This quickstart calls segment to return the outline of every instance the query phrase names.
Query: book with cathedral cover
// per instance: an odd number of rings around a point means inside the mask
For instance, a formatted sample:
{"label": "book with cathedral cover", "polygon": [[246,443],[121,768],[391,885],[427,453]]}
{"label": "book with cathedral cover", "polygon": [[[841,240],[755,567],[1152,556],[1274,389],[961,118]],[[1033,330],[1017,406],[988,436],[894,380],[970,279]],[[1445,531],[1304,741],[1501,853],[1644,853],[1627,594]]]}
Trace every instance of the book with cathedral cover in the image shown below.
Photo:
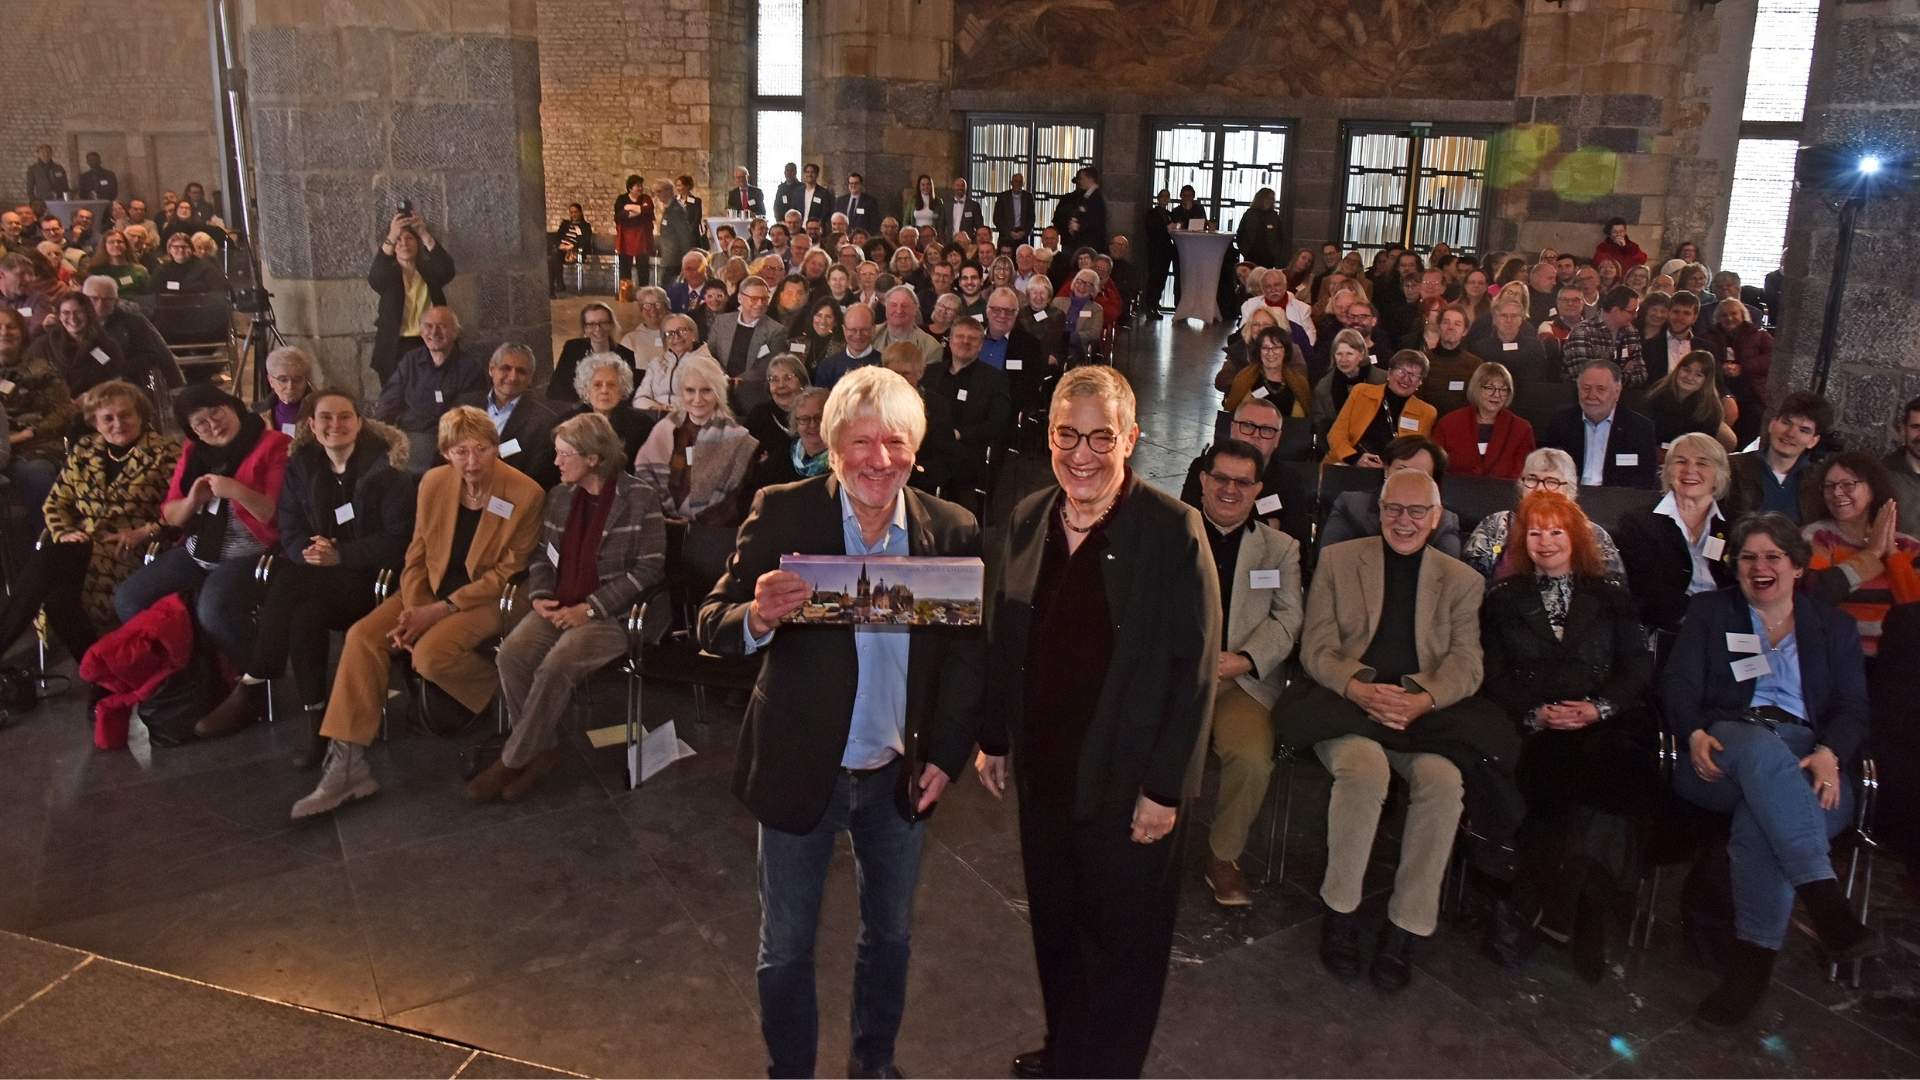
{"label": "book with cathedral cover", "polygon": [[802,607],[784,621],[789,623],[889,627],[970,627],[982,624],[985,563],[978,557],[837,556],[792,554],[781,558],[781,568],[798,574],[813,586],[813,593]]}

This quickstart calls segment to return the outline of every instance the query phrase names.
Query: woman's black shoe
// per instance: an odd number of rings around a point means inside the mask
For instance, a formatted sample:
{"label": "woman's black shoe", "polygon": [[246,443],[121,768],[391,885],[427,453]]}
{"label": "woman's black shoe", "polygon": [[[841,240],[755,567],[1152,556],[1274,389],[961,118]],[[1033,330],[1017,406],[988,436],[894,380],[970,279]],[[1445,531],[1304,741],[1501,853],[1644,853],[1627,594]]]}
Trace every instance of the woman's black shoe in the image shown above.
{"label": "woman's black shoe", "polygon": [[1730,949],[1721,983],[1695,1008],[1695,1021],[1707,1026],[1724,1029],[1740,1026],[1750,1018],[1767,992],[1777,951],[1736,939]]}
{"label": "woman's black shoe", "polygon": [[1876,955],[1881,951],[1883,941],[1856,917],[1839,882],[1830,878],[1800,885],[1796,890],[1830,963],[1843,963]]}
{"label": "woman's black shoe", "polygon": [[1570,943],[1571,963],[1577,975],[1589,984],[1599,984],[1606,976],[1608,967],[1609,925],[1610,915],[1606,907],[1592,891],[1581,893],[1576,909],[1574,933]]}
{"label": "woman's black shoe", "polygon": [[243,681],[236,683],[228,697],[194,724],[194,734],[202,738],[212,738],[234,733],[256,722],[265,715],[269,687],[266,682],[250,683]]}
{"label": "woman's black shoe", "polygon": [[310,708],[302,712],[306,730],[300,747],[291,758],[291,763],[296,770],[305,771],[318,766],[324,758],[328,742],[320,733],[325,711],[317,708]]}
{"label": "woman's black shoe", "polygon": [[1360,939],[1361,931],[1358,913],[1341,913],[1328,909],[1323,916],[1320,950],[1320,958],[1328,971],[1343,979],[1358,977],[1361,969]]}

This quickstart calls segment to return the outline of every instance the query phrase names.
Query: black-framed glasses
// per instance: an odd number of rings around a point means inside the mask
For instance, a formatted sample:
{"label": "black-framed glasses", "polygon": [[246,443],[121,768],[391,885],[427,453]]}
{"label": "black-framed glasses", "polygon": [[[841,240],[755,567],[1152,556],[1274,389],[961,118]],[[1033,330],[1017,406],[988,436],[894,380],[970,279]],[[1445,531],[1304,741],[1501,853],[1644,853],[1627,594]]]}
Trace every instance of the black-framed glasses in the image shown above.
{"label": "black-framed glasses", "polygon": [[1109,454],[1117,444],[1118,438],[1114,432],[1104,428],[1084,433],[1068,425],[1057,425],[1050,430],[1049,437],[1053,446],[1063,452],[1072,452],[1084,440],[1092,451],[1098,454]]}
{"label": "black-framed glasses", "polygon": [[1521,485],[1528,490],[1544,489],[1548,491],[1557,492],[1568,486],[1567,482],[1558,477],[1527,474],[1520,478]]}
{"label": "black-framed glasses", "polygon": [[1216,472],[1209,472],[1208,475],[1215,483],[1228,486],[1236,490],[1246,491],[1258,488],[1262,482],[1259,478],[1247,479],[1227,476]]}
{"label": "black-framed glasses", "polygon": [[1860,487],[1866,485],[1864,481],[1857,479],[1834,480],[1821,483],[1821,491],[1826,494],[1850,494]]}
{"label": "black-framed glasses", "polygon": [[1379,508],[1383,519],[1406,517],[1415,522],[1423,522],[1434,508],[1430,505],[1381,502]]}
{"label": "black-framed glasses", "polygon": [[1282,432],[1279,426],[1262,425],[1249,421],[1239,421],[1235,420],[1234,427],[1239,434],[1255,436],[1265,439],[1275,438]]}

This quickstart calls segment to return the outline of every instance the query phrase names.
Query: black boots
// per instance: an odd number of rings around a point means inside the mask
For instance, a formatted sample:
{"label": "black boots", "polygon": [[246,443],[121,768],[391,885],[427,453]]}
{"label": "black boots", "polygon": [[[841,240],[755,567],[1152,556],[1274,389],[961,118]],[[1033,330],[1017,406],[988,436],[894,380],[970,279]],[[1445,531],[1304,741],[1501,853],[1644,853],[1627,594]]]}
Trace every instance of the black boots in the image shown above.
{"label": "black boots", "polygon": [[1352,979],[1360,973],[1362,960],[1360,943],[1361,927],[1358,913],[1339,913],[1329,908],[1323,916],[1320,950],[1320,958],[1329,972],[1343,979]]}
{"label": "black boots", "polygon": [[203,738],[212,738],[234,733],[256,722],[265,716],[269,686],[266,682],[249,683],[244,680],[237,682],[227,698],[194,724],[194,735]]}
{"label": "black boots", "polygon": [[303,710],[302,721],[305,731],[300,747],[291,758],[291,763],[296,770],[305,771],[318,766],[324,758],[328,741],[320,733],[324,715],[324,705],[309,705]]}
{"label": "black boots", "polygon": [[1842,963],[1871,956],[1879,951],[1882,940],[1856,917],[1838,881],[1832,878],[1806,883],[1796,888],[1796,892],[1804,907],[1830,963]]}
{"label": "black boots", "polygon": [[1416,939],[1413,934],[1397,926],[1389,920],[1383,924],[1369,973],[1371,981],[1379,989],[1390,992],[1402,991],[1410,983],[1412,972],[1412,958]]}
{"label": "black boots", "polygon": [[1721,983],[1696,1008],[1694,1018],[1703,1025],[1718,1028],[1731,1028],[1745,1023],[1762,1000],[1770,983],[1777,952],[1736,938],[1728,950]]}

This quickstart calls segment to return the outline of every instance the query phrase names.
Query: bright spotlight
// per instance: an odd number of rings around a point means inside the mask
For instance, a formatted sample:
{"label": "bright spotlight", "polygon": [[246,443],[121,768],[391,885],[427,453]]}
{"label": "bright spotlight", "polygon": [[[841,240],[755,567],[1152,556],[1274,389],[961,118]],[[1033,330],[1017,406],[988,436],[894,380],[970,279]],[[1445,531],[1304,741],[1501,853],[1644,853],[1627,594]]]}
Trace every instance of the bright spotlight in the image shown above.
{"label": "bright spotlight", "polygon": [[1873,176],[1879,173],[1882,167],[1882,160],[1878,155],[1868,154],[1861,157],[1858,162],[1857,168],[1860,174],[1867,176]]}

